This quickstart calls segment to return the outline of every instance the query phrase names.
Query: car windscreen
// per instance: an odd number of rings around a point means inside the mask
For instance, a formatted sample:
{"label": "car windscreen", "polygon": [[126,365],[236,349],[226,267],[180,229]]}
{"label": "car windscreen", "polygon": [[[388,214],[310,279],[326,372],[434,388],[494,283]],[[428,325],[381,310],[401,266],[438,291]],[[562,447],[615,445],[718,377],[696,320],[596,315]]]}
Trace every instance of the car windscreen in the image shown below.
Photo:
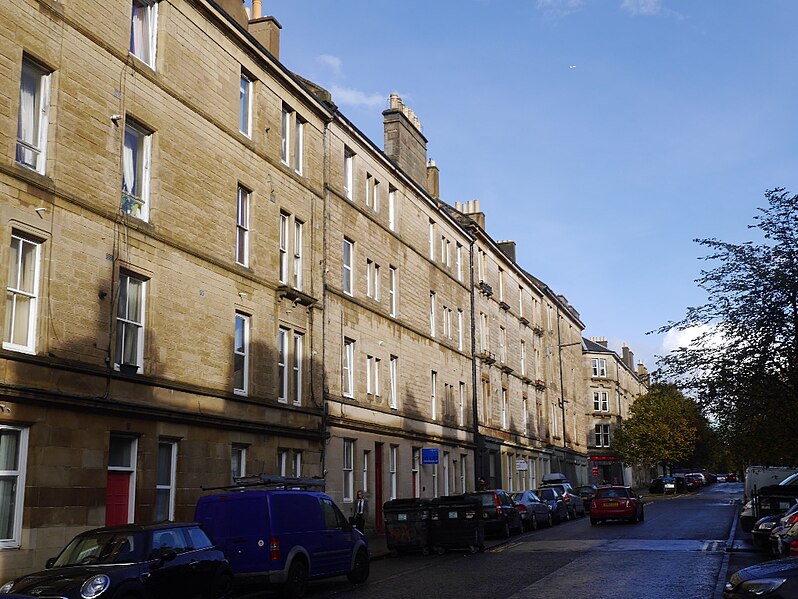
{"label": "car windscreen", "polygon": [[61,553],[56,560],[53,567],[63,567],[77,565],[115,564],[142,561],[144,557],[145,534],[140,532],[101,531],[93,534],[79,535],[73,539]]}
{"label": "car windscreen", "polygon": [[628,492],[624,489],[600,489],[596,492],[595,499],[618,498],[628,498]]}
{"label": "car windscreen", "polygon": [[534,492],[542,499],[547,500],[551,500],[556,499],[556,494],[554,490],[550,489],[541,489]]}

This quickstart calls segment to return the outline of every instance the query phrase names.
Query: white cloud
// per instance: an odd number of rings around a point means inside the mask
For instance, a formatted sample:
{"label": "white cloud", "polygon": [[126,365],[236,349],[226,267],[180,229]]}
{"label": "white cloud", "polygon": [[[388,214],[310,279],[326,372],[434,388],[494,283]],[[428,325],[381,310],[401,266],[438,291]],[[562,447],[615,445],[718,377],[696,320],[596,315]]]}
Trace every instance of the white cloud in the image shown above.
{"label": "white cloud", "polygon": [[356,89],[346,88],[333,84],[330,91],[331,91],[335,104],[357,107],[374,109],[385,106],[387,101],[387,95],[379,93],[367,93]]}
{"label": "white cloud", "polygon": [[338,56],[324,54],[317,57],[317,61],[328,67],[337,75],[340,74],[342,67],[342,61]]}
{"label": "white cloud", "polygon": [[580,9],[584,4],[586,0],[537,0],[537,8],[543,12],[547,17],[554,18],[559,18],[564,17]]}
{"label": "white cloud", "polygon": [[671,330],[666,333],[662,341],[660,349],[661,355],[665,355],[680,347],[687,347],[698,337],[706,333],[712,333],[711,343],[720,346],[723,341],[722,334],[709,325],[700,325],[681,330]]}
{"label": "white cloud", "polygon": [[662,10],[660,0],[623,0],[622,7],[624,9],[633,15],[651,16],[659,14]]}

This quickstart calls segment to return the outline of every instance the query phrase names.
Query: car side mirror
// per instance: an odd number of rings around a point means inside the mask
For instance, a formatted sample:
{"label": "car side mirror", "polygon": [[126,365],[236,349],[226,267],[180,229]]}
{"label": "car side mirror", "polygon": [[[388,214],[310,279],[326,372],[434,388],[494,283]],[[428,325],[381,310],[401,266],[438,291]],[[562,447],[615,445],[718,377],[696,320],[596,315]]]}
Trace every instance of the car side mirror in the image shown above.
{"label": "car side mirror", "polygon": [[47,560],[45,566],[46,569],[49,569],[53,567],[55,563],[57,558],[56,557],[52,557],[48,559]]}

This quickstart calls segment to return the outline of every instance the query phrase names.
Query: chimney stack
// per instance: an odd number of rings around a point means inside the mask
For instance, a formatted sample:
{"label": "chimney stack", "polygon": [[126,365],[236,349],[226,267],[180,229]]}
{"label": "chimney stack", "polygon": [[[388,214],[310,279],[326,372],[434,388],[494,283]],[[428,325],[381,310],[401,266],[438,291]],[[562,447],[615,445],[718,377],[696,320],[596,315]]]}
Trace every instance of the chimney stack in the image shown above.
{"label": "chimney stack", "polygon": [[439,182],[439,170],[434,160],[430,159],[427,166],[426,173],[426,190],[431,196],[437,200],[440,199]]}
{"label": "chimney stack", "polygon": [[455,208],[463,214],[468,216],[485,231],[485,214],[479,210],[479,200],[475,199],[476,200],[470,200],[465,203],[455,202]]}
{"label": "chimney stack", "polygon": [[497,244],[502,253],[506,255],[515,265],[516,261],[516,241],[506,240],[504,241],[497,241]]}
{"label": "chimney stack", "polygon": [[280,42],[280,31],[282,27],[276,19],[272,16],[262,17],[262,0],[252,0],[252,17],[248,24],[248,32],[273,56],[279,60]]}
{"label": "chimney stack", "polygon": [[622,347],[622,360],[631,370],[635,371],[634,354],[630,349],[627,344],[624,343]]}
{"label": "chimney stack", "polygon": [[424,185],[427,181],[427,141],[422,132],[421,122],[412,110],[404,104],[398,94],[391,93],[389,108],[382,113],[384,118],[384,152],[392,160],[417,183]]}
{"label": "chimney stack", "polygon": [[593,342],[606,348],[608,348],[608,341],[606,337],[589,337],[589,340]]}

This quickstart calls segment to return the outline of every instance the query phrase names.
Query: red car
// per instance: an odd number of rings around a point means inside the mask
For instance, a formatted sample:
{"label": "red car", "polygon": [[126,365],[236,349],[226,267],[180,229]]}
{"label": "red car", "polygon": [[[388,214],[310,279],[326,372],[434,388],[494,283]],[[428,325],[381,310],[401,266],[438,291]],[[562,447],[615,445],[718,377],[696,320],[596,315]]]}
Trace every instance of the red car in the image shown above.
{"label": "red car", "polygon": [[642,498],[636,495],[630,487],[620,486],[607,486],[598,488],[593,497],[590,510],[590,520],[592,525],[611,519],[620,519],[635,522],[644,521],[644,510]]}

